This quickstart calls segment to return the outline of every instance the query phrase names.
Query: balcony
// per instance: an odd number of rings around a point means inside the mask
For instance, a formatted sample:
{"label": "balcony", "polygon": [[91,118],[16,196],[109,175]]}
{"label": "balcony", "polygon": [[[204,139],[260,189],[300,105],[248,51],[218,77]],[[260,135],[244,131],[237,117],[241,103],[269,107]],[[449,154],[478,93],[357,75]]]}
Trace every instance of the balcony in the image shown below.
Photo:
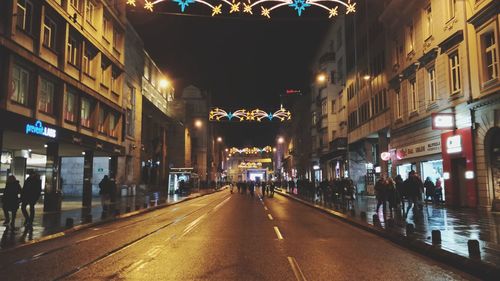
{"label": "balcony", "polygon": [[319,63],[320,65],[325,64],[331,62],[335,62],[336,56],[335,52],[328,52],[324,54],[319,58]]}

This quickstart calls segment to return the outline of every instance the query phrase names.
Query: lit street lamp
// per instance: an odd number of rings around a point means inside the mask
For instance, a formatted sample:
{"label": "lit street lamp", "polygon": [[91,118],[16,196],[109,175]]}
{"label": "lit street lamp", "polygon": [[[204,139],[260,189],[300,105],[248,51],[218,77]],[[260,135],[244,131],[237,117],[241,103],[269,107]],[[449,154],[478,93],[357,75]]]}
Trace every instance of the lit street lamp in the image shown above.
{"label": "lit street lamp", "polygon": [[196,120],[194,124],[196,128],[201,128],[203,126],[203,122],[200,120]]}

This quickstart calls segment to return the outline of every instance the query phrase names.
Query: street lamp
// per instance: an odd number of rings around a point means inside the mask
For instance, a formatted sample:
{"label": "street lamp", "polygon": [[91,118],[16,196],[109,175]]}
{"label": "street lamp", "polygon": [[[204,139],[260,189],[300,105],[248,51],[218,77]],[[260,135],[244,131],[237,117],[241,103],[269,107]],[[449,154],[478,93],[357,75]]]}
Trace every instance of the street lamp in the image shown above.
{"label": "street lamp", "polygon": [[367,74],[363,76],[363,79],[366,81],[370,80],[371,76]]}
{"label": "street lamp", "polygon": [[279,137],[277,141],[279,145],[280,144],[283,144],[285,141],[283,137]]}
{"label": "street lamp", "polygon": [[200,120],[196,120],[194,124],[195,127],[197,128],[201,128],[203,126],[203,122]]}
{"label": "street lamp", "polygon": [[217,142],[221,143],[222,141],[222,137],[217,137]]}
{"label": "street lamp", "polygon": [[317,82],[322,83],[324,83],[325,82],[327,78],[325,74],[322,73],[318,75],[317,78]]}
{"label": "street lamp", "polygon": [[159,83],[159,85],[161,89],[165,89],[169,87],[170,83],[167,79],[161,79]]}

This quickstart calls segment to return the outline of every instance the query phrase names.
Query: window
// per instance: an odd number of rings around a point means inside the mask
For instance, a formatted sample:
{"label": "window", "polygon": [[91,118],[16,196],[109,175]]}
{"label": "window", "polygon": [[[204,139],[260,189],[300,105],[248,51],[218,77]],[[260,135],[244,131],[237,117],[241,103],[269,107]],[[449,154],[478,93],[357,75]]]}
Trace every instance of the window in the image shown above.
{"label": "window", "polygon": [[11,100],[23,105],[28,105],[29,94],[31,85],[30,84],[31,76],[30,78],[31,73],[26,69],[16,64],[15,64],[13,68],[12,79],[12,91]]}
{"label": "window", "polygon": [[109,135],[112,137],[117,137],[117,118],[115,114],[110,114],[109,117],[109,122],[108,120],[109,128]]}
{"label": "window", "polygon": [[396,92],[396,116],[397,118],[401,118],[402,116],[402,102],[401,97],[400,90],[399,88]]}
{"label": "window", "polygon": [[31,33],[32,29],[32,20],[33,6],[30,0],[18,0],[17,3],[17,27],[24,31],[28,33]]}
{"label": "window", "polygon": [[83,98],[82,96],[80,106],[80,125],[85,126],[83,127],[90,128],[91,126],[91,113],[92,109],[91,102],[88,98]]}
{"label": "window", "polygon": [[446,9],[447,19],[449,20],[455,17],[456,5],[456,0],[445,0]]}
{"label": "window", "polygon": [[95,66],[94,68],[95,63],[94,59],[96,55],[96,51],[91,47],[89,43],[87,43],[85,49],[83,53],[82,62],[82,71],[87,75],[94,78],[95,76]]}
{"label": "window", "polygon": [[106,132],[105,122],[106,120],[106,114],[105,110],[102,106],[99,108],[98,123],[98,132],[101,133],[105,134]]}
{"label": "window", "polygon": [[321,108],[321,112],[322,116],[328,115],[327,114],[327,103],[326,99],[322,101]]}
{"label": "window", "polygon": [[337,50],[341,48],[340,47],[342,46],[342,28],[339,28],[337,31]]}
{"label": "window", "polygon": [[313,111],[312,114],[312,125],[316,125],[317,121],[317,116],[316,111]]}
{"label": "window", "polygon": [[424,29],[426,33],[426,38],[428,38],[432,36],[432,10],[430,4],[425,10],[425,25]]}
{"label": "window", "polygon": [[51,49],[55,49],[56,29],[56,25],[54,21],[49,17],[45,15],[44,21],[42,35],[42,44],[47,48]]}
{"label": "window", "polygon": [[449,56],[450,81],[451,83],[451,94],[455,94],[461,91],[461,76],[459,56],[458,51],[456,51]]}
{"label": "window", "polygon": [[336,101],[337,100],[332,100],[331,103],[331,113],[334,114],[337,112]]}
{"label": "window", "polygon": [[105,15],[103,18],[103,37],[109,44],[110,40],[110,30],[112,30],[112,24],[110,19]]}
{"label": "window", "polygon": [[413,79],[409,81],[409,97],[411,113],[417,111],[417,88],[416,79]]}
{"label": "window", "polygon": [[428,79],[429,101],[431,103],[435,102],[436,100],[437,89],[436,88],[436,79],[435,68],[433,67],[427,70]]}
{"label": "window", "polygon": [[67,121],[72,122],[76,122],[76,108],[77,94],[71,90],[68,90],[66,94],[65,108],[64,113],[64,119]]}
{"label": "window", "polygon": [[96,6],[92,1],[88,0],[86,3],[85,15],[87,22],[91,24],[92,25],[94,25],[94,21],[95,15]]}
{"label": "window", "polygon": [[113,46],[114,50],[119,51],[121,51],[120,50],[121,44],[120,46],[122,34],[121,33],[117,28],[114,28],[113,31]]}
{"label": "window", "polygon": [[40,90],[40,95],[38,109],[43,112],[49,114],[53,114],[54,112],[54,102],[55,84],[52,82],[42,77],[41,79]]}
{"label": "window", "polygon": [[134,116],[135,112],[135,88],[128,86],[128,99],[129,107],[127,108],[126,125],[126,129],[127,135],[132,137],[134,136],[135,128],[134,124],[135,120]]}
{"label": "window", "polygon": [[353,129],[357,127],[358,123],[357,115],[357,111],[354,111],[349,114],[348,122],[349,128],[349,129]]}
{"label": "window", "polygon": [[359,110],[359,123],[361,124],[365,122],[369,119],[370,115],[370,103],[368,102],[366,102],[362,104]]}
{"label": "window", "polygon": [[336,78],[335,80],[336,76],[335,73],[336,75],[336,73],[333,69],[330,73],[330,80],[331,84],[335,84]]}
{"label": "window", "polygon": [[414,51],[415,42],[414,41],[415,38],[414,37],[415,33],[413,21],[412,21],[408,24],[407,29],[407,52],[410,53]]}
{"label": "window", "polygon": [[399,60],[400,46],[398,38],[396,38],[393,40],[394,48],[394,65],[399,65]]}
{"label": "window", "polygon": [[67,62],[76,67],[78,67],[79,57],[78,58],[79,46],[77,41],[74,37],[70,36],[68,39],[67,50]]}
{"label": "window", "polygon": [[101,84],[106,87],[109,88],[111,79],[111,66],[104,61],[101,64]]}
{"label": "window", "polygon": [[112,70],[111,81],[111,88],[112,92],[116,93],[120,93],[121,89],[120,80],[120,73],[117,71]]}
{"label": "window", "polygon": [[488,32],[481,35],[481,40],[483,50],[482,51],[483,55],[484,73],[485,75],[484,82],[490,81],[498,78],[498,71],[499,73],[498,64],[498,59],[497,54],[498,50],[498,46],[495,39],[495,34],[493,30]]}
{"label": "window", "polygon": [[80,0],[70,0],[70,3],[72,7],[78,11],[80,11]]}

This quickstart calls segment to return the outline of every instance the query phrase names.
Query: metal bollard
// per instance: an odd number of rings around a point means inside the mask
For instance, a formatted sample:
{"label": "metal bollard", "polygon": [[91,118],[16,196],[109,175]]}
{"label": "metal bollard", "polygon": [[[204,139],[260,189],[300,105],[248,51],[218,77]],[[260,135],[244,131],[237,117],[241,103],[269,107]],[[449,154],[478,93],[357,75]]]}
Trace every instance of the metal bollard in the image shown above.
{"label": "metal bollard", "polygon": [[350,210],[351,216],[355,216],[356,214],[355,209],[352,209]]}
{"label": "metal bollard", "polygon": [[390,218],[388,220],[387,218],[386,224],[388,228],[391,228],[395,226],[395,222],[394,219]]}
{"label": "metal bollard", "polygon": [[135,210],[138,210],[142,207],[140,205],[135,205]]}
{"label": "metal bollard", "polygon": [[120,214],[120,210],[116,209],[114,212],[115,217],[116,216],[119,216]]}
{"label": "metal bollard", "polygon": [[127,206],[125,212],[127,213],[131,212],[131,207],[129,206]]}
{"label": "metal bollard", "polygon": [[73,218],[67,218],[66,220],[65,227],[68,228],[72,228],[74,226],[74,222]]}
{"label": "metal bollard", "polygon": [[441,234],[440,230],[433,230],[432,233],[432,244],[441,244]]}
{"label": "metal bollard", "polygon": [[379,218],[377,214],[374,214],[373,217],[373,223],[379,223],[379,221],[380,223]]}
{"label": "metal bollard", "polygon": [[87,223],[91,223],[93,218],[91,214],[89,214],[84,217],[84,222]]}
{"label": "metal bollard", "polygon": [[414,233],[415,229],[414,225],[410,223],[408,224],[406,224],[406,235],[408,236]]}
{"label": "metal bollard", "polygon": [[477,258],[479,259],[481,258],[479,245],[479,241],[477,240],[468,240],[468,245],[469,257],[473,258]]}
{"label": "metal bollard", "polygon": [[361,213],[360,211],[360,217],[362,220],[366,220],[367,216],[366,212],[362,211]]}
{"label": "metal bollard", "polygon": [[143,208],[148,208],[148,204],[146,203],[144,203],[143,206]]}

